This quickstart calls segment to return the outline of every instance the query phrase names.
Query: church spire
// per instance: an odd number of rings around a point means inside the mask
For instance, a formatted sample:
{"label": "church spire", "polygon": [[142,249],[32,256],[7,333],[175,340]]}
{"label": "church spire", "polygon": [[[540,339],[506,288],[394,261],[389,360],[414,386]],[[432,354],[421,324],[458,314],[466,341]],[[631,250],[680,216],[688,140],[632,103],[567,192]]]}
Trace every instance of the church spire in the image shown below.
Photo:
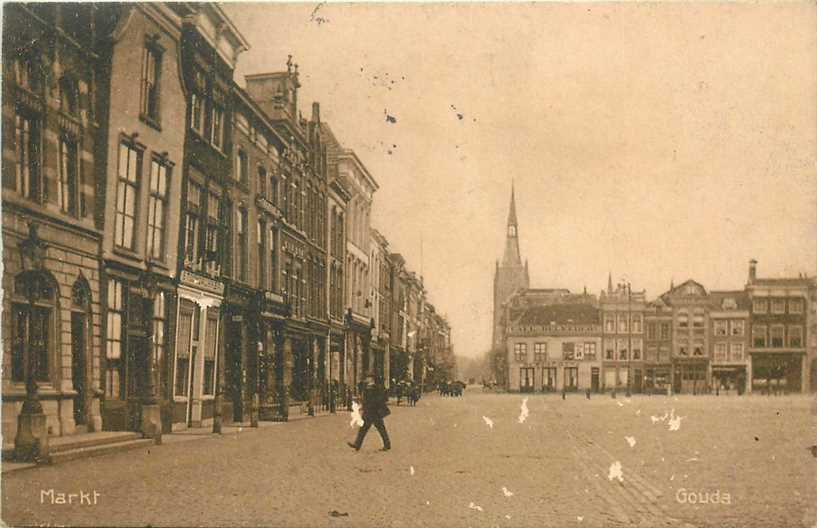
{"label": "church spire", "polygon": [[518,237],[514,187],[512,182],[511,194],[507,228],[505,252],[502,261],[502,266],[509,266],[522,267],[522,262],[519,248]]}
{"label": "church spire", "polygon": [[612,283],[612,277],[611,272],[608,272],[608,280],[607,293],[610,294],[611,294],[613,290]]}
{"label": "church spire", "polygon": [[511,232],[511,226],[514,226],[514,233],[518,227],[516,214],[515,199],[514,184],[512,180],[511,198],[510,203],[509,212],[507,226],[508,224],[509,237]]}

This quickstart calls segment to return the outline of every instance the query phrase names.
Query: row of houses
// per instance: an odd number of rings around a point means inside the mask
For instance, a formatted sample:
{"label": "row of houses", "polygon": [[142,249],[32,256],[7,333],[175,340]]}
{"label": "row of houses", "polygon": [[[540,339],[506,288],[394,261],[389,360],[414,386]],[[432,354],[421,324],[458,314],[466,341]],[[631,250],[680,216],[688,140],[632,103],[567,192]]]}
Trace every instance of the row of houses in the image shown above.
{"label": "row of houses", "polygon": [[152,437],[188,427],[287,419],[291,406],[326,410],[348,402],[369,373],[387,385],[404,380],[423,383],[430,372],[454,369],[449,324],[428,301],[423,281],[369,222],[378,182],[353,150],[343,146],[314,102],[308,119],[299,112],[299,66],[288,59],[284,70],[247,76],[243,88],[233,78],[238,58],[250,45],[218,5],[206,3],[46,3],[6,5],[3,21],[3,177],[2,181],[3,301],[3,450],[37,445],[48,437],[104,430],[130,430]]}
{"label": "row of houses", "polygon": [[709,290],[693,279],[674,286],[653,300],[647,300],[646,291],[634,291],[629,283],[614,285],[610,275],[606,289],[598,294],[574,294],[565,289],[539,289],[530,287],[527,268],[519,256],[515,201],[512,194],[505,257],[497,265],[495,281],[494,347],[490,358],[496,382],[512,391],[605,391],[702,394],[803,393],[817,390],[817,280],[808,277],[768,278],[757,277],[757,261],[751,260],[745,287],[740,290]]}

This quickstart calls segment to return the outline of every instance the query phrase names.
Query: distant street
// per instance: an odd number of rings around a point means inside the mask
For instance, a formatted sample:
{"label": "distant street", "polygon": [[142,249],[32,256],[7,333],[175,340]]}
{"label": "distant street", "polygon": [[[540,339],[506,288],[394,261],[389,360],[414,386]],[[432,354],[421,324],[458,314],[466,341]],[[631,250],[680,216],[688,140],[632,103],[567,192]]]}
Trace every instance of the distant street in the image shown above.
{"label": "distant street", "polygon": [[[392,452],[382,453],[379,436],[372,430],[359,454],[344,445],[355,436],[347,413],[274,425],[255,431],[160,446],[6,474],[2,478],[3,519],[8,525],[269,526],[447,526],[715,526],[719,527],[812,526],[817,522],[817,461],[807,449],[817,438],[811,400],[799,397],[635,397],[631,400],[596,395],[588,402],[583,395],[530,395],[527,400],[528,416],[520,423],[523,395],[492,395],[470,386],[463,398],[424,397],[415,408],[392,406],[393,413],[386,421],[393,443]],[[97,505],[41,505],[41,489],[60,493],[99,492]],[[706,496],[708,504],[689,504]]]}

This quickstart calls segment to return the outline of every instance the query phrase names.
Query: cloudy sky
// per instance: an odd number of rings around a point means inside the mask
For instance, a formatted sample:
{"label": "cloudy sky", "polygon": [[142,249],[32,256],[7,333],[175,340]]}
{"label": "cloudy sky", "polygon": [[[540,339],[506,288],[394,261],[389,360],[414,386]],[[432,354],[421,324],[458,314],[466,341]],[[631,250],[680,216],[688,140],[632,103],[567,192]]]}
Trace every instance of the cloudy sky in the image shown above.
{"label": "cloudy sky", "polygon": [[817,274],[817,13],[815,4],[435,4],[299,4],[224,4],[224,8],[253,48],[240,57],[237,78],[242,85],[245,74],[282,70],[289,53],[301,68],[301,108],[306,115],[314,99],[321,102],[322,115],[345,145],[356,150],[378,182],[372,222],[419,273],[421,265],[432,303],[451,320],[456,353],[475,356],[490,346],[493,268],[502,251],[511,182],[515,181],[522,253],[529,261],[532,286],[601,290],[611,271],[615,280],[624,276],[651,298],[690,277],[713,289],[742,288],[749,258],[758,258],[760,276]]}

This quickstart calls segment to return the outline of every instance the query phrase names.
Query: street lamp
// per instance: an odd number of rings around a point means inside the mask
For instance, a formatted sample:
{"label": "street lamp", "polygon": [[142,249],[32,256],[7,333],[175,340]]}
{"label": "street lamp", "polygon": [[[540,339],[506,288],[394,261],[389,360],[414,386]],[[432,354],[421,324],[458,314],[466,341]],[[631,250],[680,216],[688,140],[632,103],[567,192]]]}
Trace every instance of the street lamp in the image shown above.
{"label": "street lamp", "polygon": [[[161,444],[161,410],[157,400],[155,378],[156,368],[154,352],[152,348],[146,349],[146,378],[142,400],[142,432],[145,437],[154,439],[157,444]],[[148,347],[154,346],[154,339],[153,318],[156,307],[155,298],[158,291],[158,282],[153,272],[152,266],[149,262],[142,280],[142,285],[147,297],[147,302],[142,305],[150,308],[145,315],[145,319],[149,334]]]}
{"label": "street lamp", "polygon": [[22,461],[39,461],[48,456],[48,433],[46,423],[46,416],[39,400],[36,374],[38,367],[38,358],[33,345],[32,333],[35,302],[44,287],[44,276],[42,275],[47,245],[38,238],[36,223],[30,222],[29,227],[29,236],[19,244],[23,274],[21,278],[28,303],[26,373],[26,394],[18,420],[18,428],[15,440],[15,458]]}

